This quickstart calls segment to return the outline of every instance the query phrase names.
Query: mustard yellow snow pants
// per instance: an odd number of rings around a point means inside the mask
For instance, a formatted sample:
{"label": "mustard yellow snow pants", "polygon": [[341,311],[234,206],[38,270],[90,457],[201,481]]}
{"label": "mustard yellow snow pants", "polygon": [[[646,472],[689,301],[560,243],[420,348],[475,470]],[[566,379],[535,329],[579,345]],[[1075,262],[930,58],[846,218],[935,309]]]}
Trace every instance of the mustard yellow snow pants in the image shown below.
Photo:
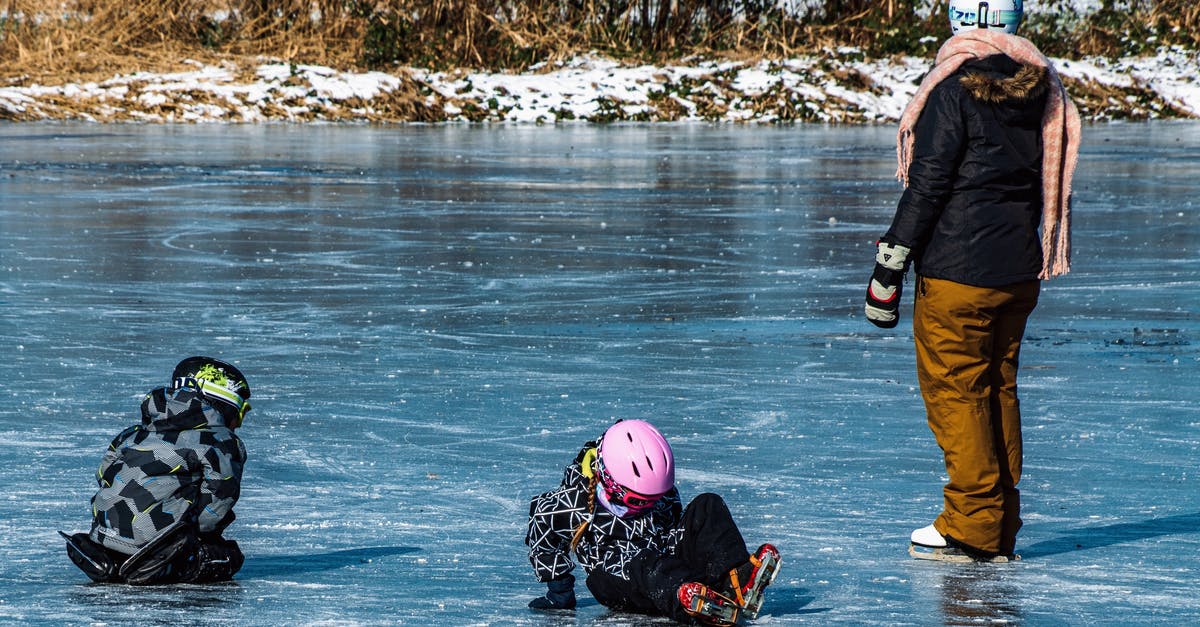
{"label": "mustard yellow snow pants", "polygon": [[918,276],[913,321],[918,378],[927,413],[928,423],[944,456],[949,481],[944,487],[944,508],[933,524],[940,533],[981,551],[1003,554],[1014,553],[1016,535],[1021,525],[1018,484],[1022,468],[1022,437],[1017,385],[1019,351],[1027,320],[1037,303],[1041,283],[1035,280],[997,288],[983,288]]}

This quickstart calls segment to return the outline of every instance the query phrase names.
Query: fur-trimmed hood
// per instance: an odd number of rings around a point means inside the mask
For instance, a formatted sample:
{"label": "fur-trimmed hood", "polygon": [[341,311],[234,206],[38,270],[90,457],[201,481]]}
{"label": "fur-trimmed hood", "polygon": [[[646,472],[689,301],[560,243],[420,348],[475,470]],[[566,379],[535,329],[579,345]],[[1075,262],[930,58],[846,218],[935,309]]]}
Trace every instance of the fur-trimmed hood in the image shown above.
{"label": "fur-trimmed hood", "polygon": [[1005,102],[1025,102],[1039,100],[1044,96],[1048,87],[1047,69],[1030,64],[1018,64],[1012,62],[1016,67],[1015,72],[1007,72],[994,66],[1007,64],[989,64],[987,59],[977,64],[968,64],[960,81],[961,85],[974,99],[984,102],[999,104]]}

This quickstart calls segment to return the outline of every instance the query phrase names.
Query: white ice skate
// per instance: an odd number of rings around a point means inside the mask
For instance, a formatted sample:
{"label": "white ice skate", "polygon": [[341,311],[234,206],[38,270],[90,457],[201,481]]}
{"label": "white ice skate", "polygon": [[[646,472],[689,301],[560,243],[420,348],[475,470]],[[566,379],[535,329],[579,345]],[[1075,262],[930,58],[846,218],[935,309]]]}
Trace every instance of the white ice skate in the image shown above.
{"label": "white ice skate", "polygon": [[1017,555],[1008,556],[1002,555],[991,556],[975,555],[969,554],[960,548],[949,545],[946,538],[939,533],[932,524],[913,531],[910,536],[909,555],[917,559],[957,563],[972,563],[979,562],[1002,563],[1020,559]]}

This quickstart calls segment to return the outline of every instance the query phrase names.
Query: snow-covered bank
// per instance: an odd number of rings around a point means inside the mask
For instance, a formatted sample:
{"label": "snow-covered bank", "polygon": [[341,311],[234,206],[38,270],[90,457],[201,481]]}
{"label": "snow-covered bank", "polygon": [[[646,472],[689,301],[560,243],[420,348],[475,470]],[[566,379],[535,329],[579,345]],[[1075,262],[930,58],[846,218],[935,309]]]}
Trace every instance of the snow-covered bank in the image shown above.
{"label": "snow-covered bank", "polygon": [[[174,73],[121,75],[99,82],[0,87],[0,119],[176,122],[351,121],[390,122],[490,121],[552,123],[565,120],[608,121],[710,121],[764,123],[799,121],[846,123],[886,122],[896,120],[930,62],[923,58],[865,59],[858,49],[846,48],[825,55],[752,63],[702,60],[689,64],[658,67],[626,65],[590,55],[523,73],[438,72],[409,68],[393,72],[348,72],[326,67],[263,62],[255,67],[190,63],[196,70]],[[1183,117],[1200,118],[1200,60],[1193,50],[1163,49],[1156,56],[1117,60],[1055,60],[1087,119]]]}

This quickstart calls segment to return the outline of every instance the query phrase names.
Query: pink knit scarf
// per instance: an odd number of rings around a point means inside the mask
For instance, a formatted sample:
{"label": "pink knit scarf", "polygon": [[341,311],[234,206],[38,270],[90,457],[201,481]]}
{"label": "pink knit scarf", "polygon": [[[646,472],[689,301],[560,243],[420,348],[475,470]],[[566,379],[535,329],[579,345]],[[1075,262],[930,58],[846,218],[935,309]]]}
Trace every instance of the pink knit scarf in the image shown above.
{"label": "pink knit scarf", "polygon": [[1071,182],[1077,162],[1081,130],[1078,111],[1067,95],[1057,71],[1046,57],[1029,40],[995,30],[977,29],[955,35],[943,45],[936,56],[934,68],[925,76],[912,100],[902,113],[897,138],[898,177],[907,187],[914,140],[913,130],[932,89],[967,61],[1002,53],[1019,62],[1045,68],[1051,84],[1042,120],[1043,169],[1043,198],[1042,233],[1043,267],[1038,278],[1047,279],[1067,273],[1070,269],[1070,218]]}

